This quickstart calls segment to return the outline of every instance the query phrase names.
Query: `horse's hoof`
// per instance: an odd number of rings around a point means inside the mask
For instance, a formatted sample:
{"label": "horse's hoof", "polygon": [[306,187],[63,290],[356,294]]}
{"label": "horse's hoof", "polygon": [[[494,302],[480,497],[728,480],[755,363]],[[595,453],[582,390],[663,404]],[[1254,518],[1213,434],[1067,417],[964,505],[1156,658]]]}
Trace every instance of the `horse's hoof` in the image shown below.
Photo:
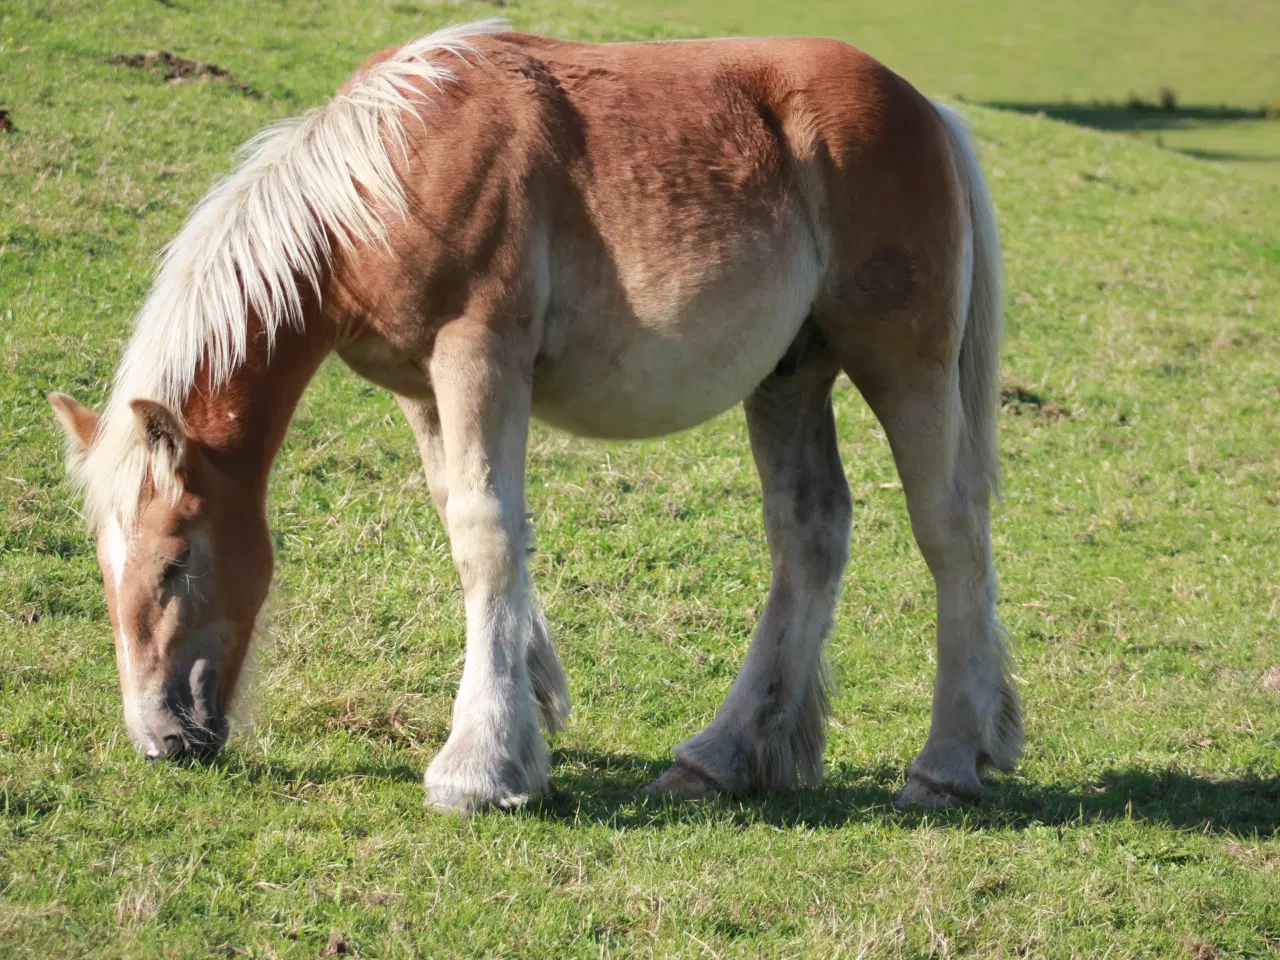
{"label": "horse's hoof", "polygon": [[530,798],[531,794],[509,792],[500,790],[482,791],[463,789],[454,789],[438,784],[428,787],[425,803],[428,808],[437,812],[467,817],[493,810],[512,810],[524,805]]}
{"label": "horse's hoof", "polygon": [[521,769],[512,764],[485,764],[476,762],[476,758],[461,758],[459,753],[446,747],[428,768],[424,778],[427,808],[466,817],[493,810],[513,810],[526,804],[529,800],[546,792],[550,784],[550,778],[532,763]]}
{"label": "horse's hoof", "polygon": [[661,796],[676,799],[712,799],[722,792],[718,784],[708,777],[689,767],[677,762],[645,788],[645,793],[651,796]]}
{"label": "horse's hoof", "polygon": [[895,807],[900,810],[905,810],[914,806],[929,809],[952,809],[975,805],[981,801],[981,792],[975,792],[969,789],[948,786],[918,773],[910,776],[905,786],[893,801]]}

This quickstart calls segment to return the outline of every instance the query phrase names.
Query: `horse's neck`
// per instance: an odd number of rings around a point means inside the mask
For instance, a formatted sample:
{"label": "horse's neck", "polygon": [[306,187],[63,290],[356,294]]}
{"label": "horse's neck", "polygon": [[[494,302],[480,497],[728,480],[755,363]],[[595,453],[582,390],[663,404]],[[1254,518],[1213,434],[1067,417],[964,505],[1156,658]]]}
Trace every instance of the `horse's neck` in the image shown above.
{"label": "horse's neck", "polygon": [[309,311],[301,328],[281,327],[270,347],[262,330],[251,336],[248,356],[226,383],[209,390],[207,378],[202,374],[189,395],[182,412],[189,433],[201,443],[222,469],[255,484],[265,494],[267,476],[284,438],[301,395],[334,344],[333,324],[316,311]]}

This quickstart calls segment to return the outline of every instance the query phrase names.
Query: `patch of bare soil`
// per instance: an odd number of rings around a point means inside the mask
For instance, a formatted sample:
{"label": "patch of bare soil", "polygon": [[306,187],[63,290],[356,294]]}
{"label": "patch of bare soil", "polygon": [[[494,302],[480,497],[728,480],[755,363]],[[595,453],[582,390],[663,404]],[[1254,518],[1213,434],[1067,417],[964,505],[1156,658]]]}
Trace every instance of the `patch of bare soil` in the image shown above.
{"label": "patch of bare soil", "polygon": [[16,132],[17,129],[8,110],[0,109],[0,132]]}
{"label": "patch of bare soil", "polygon": [[1215,960],[1221,956],[1221,950],[1216,946],[1211,944],[1193,940],[1189,940],[1184,945],[1188,957],[1192,960]]}
{"label": "patch of bare soil", "polygon": [[321,952],[321,957],[329,957],[340,956],[349,954],[351,950],[350,945],[342,934],[335,932],[331,936],[327,945]]}
{"label": "patch of bare soil", "polygon": [[107,62],[114,65],[146,70],[173,84],[210,79],[226,81],[235,89],[253,98],[260,96],[249,85],[239,82],[231,72],[213,63],[182,58],[163,50],[153,50],[142,53],[124,54],[109,58]]}
{"label": "patch of bare soil", "polygon": [[321,705],[321,712],[325,714],[323,722],[325,729],[331,731],[346,731],[378,742],[415,747],[439,738],[442,732],[436,726],[407,708],[407,704],[396,702],[388,706],[359,697],[348,697],[343,701],[330,701]]}
{"label": "patch of bare soil", "polygon": [[1001,387],[1001,407],[1008,413],[1019,416],[1032,416],[1052,420],[1071,417],[1070,410],[1062,405],[1048,403],[1043,396],[1024,386],[1014,384]]}

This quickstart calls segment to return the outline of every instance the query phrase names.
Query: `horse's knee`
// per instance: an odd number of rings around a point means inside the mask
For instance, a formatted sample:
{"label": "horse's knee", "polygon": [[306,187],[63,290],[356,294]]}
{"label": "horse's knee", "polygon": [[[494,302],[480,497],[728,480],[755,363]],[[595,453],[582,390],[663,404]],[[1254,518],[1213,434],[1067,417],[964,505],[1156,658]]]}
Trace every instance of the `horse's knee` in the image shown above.
{"label": "horse's knee", "polygon": [[505,521],[503,507],[498,497],[482,495],[455,495],[450,498],[447,510],[447,523],[454,563],[465,591],[469,591],[473,586],[488,587],[504,592],[522,579],[520,557],[522,536]]}

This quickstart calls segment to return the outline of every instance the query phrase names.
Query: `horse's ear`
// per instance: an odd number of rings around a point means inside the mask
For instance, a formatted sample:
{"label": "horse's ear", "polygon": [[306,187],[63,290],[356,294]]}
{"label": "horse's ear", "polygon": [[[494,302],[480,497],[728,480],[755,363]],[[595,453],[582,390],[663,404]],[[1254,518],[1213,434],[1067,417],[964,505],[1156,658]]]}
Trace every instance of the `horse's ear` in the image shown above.
{"label": "horse's ear", "polygon": [[77,459],[83,457],[94,440],[101,416],[94,411],[81,405],[69,395],[53,391],[47,398],[67,438],[69,452],[72,458]]}
{"label": "horse's ear", "polygon": [[135,399],[129,402],[135,417],[135,428],[139,437],[151,453],[154,465],[178,475],[185,471],[188,449],[188,437],[176,414],[168,407],[158,402],[146,399]]}

